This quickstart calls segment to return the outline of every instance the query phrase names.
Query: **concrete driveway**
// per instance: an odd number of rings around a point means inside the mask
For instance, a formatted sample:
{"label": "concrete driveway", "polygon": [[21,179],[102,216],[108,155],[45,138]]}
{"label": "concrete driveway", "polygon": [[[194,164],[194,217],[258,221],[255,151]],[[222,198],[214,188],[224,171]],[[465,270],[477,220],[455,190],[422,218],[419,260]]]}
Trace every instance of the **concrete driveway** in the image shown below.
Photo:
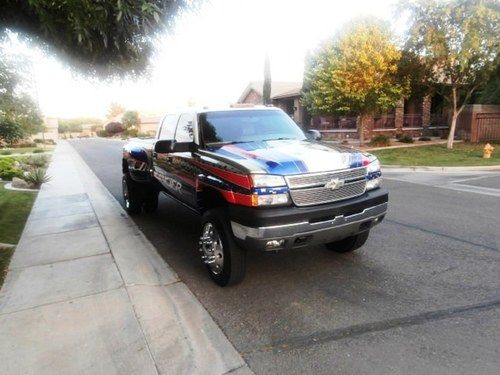
{"label": "concrete driveway", "polygon": [[[276,254],[249,253],[247,277],[242,284],[231,288],[219,288],[209,280],[200,261],[197,248],[198,217],[164,196],[157,214],[140,216],[134,219],[143,232],[206,308],[255,373],[320,374],[340,373],[393,374],[407,373],[416,374],[497,374],[500,364],[500,225],[499,174],[483,172],[456,175],[392,171],[384,174],[390,194],[390,210],[384,223],[373,230],[367,244],[358,252],[342,255],[331,253],[322,246]],[[121,201],[121,141],[92,140],[76,140],[71,143],[117,200]]]}

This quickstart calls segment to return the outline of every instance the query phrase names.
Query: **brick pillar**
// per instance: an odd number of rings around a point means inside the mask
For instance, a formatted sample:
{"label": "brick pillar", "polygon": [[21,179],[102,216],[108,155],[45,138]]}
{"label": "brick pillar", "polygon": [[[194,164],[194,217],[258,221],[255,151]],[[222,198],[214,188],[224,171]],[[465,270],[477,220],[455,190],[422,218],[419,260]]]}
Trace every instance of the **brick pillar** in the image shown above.
{"label": "brick pillar", "polygon": [[396,135],[401,135],[403,132],[402,128],[403,128],[404,105],[404,98],[403,98],[398,101],[398,102],[395,108],[395,121]]}
{"label": "brick pillar", "polygon": [[425,128],[429,127],[431,120],[431,97],[427,94],[422,100],[422,126]]}

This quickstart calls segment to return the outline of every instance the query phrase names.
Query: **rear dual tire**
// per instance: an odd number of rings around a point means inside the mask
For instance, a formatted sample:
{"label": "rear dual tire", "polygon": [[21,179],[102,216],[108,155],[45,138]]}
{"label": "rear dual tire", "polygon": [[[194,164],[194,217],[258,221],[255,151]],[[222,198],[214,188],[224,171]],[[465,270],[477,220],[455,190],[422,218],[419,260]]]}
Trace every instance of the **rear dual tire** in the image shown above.
{"label": "rear dual tire", "polygon": [[147,213],[155,212],[158,206],[158,190],[148,185],[138,183],[132,179],[129,173],[125,173],[122,178],[122,190],[125,209],[129,215],[135,215],[140,214],[143,209]]}

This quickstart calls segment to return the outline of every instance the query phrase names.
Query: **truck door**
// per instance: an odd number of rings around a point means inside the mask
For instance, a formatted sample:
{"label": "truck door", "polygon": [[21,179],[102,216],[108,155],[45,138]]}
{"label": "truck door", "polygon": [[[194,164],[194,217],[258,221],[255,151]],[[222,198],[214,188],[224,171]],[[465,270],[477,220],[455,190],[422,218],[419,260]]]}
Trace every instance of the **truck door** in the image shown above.
{"label": "truck door", "polygon": [[[175,180],[174,188],[172,192],[177,198],[192,206],[196,204],[196,172],[192,163],[193,158],[191,152],[178,152],[170,154],[171,172],[172,173],[171,177]],[[175,141],[179,143],[183,142],[193,142],[194,140],[195,119],[196,117],[194,113],[185,113],[180,116],[177,126],[175,136]]]}
{"label": "truck door", "polygon": [[[172,154],[164,153],[154,153],[153,158],[154,176],[170,194],[175,194],[176,190],[180,189],[173,174],[172,163]],[[165,116],[160,126],[157,137],[157,140],[174,140],[177,123],[178,123],[179,115],[175,114],[171,114]]]}

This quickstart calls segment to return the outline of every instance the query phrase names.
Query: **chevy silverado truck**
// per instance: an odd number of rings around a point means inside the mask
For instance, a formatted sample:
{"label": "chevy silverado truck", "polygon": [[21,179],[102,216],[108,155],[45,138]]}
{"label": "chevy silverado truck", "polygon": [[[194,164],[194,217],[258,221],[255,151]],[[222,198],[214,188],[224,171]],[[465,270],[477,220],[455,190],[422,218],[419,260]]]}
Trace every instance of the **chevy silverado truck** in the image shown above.
{"label": "chevy silverado truck", "polygon": [[123,195],[125,207],[129,214],[154,212],[158,205],[158,196],[161,191],[201,215],[201,228],[199,242],[201,257],[212,279],[221,286],[236,284],[244,278],[246,250],[276,251],[322,244],[335,252],[347,252],[359,248],[366,242],[371,228],[383,220],[388,206],[388,193],[381,185],[382,180],[379,160],[370,154],[320,141],[319,132],[312,130],[304,132],[292,119],[281,110],[273,107],[254,107],[195,111],[167,114],[161,121],[155,139],[132,139],[123,147]]}

